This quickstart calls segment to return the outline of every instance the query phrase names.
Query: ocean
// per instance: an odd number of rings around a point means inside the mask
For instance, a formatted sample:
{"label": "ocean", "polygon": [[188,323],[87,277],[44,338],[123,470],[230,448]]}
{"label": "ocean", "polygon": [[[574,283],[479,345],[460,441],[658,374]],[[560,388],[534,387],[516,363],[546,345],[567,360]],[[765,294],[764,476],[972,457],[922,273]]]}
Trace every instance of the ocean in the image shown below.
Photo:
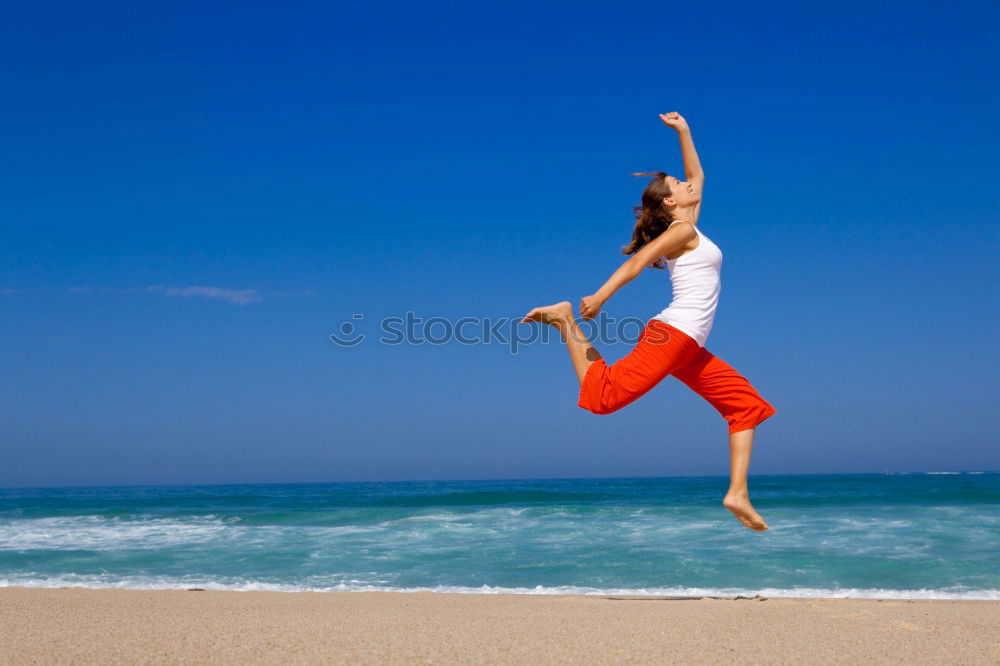
{"label": "ocean", "polygon": [[720,504],[729,480],[723,477],[631,478],[527,480],[0,489],[0,585],[257,590],[424,590],[471,593],[591,594],[959,599],[1000,599],[1000,473],[751,476],[751,499],[772,528],[761,534],[746,529]]}

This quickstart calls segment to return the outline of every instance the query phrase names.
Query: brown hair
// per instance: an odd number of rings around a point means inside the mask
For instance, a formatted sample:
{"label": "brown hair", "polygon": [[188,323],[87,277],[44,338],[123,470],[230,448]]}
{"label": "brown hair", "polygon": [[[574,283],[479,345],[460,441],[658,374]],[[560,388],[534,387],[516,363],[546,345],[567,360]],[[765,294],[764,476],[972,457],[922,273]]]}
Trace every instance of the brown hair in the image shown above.
{"label": "brown hair", "polygon": [[[636,253],[643,247],[662,233],[673,220],[673,216],[663,203],[663,199],[671,196],[671,191],[667,179],[667,173],[660,171],[649,173],[633,173],[632,176],[653,176],[652,180],[646,185],[641,198],[641,205],[633,207],[633,212],[636,218],[632,239],[622,250],[623,254],[632,255]],[[662,269],[666,267],[665,258],[660,257],[651,265],[655,268]]]}

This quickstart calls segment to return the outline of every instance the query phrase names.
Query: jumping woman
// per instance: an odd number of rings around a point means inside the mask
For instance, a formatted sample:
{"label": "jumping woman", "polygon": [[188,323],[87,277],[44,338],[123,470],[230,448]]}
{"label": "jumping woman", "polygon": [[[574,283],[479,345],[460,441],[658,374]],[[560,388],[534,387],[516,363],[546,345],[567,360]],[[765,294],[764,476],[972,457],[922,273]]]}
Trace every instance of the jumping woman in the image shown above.
{"label": "jumping woman", "polygon": [[646,324],[633,351],[609,367],[579,329],[569,301],[531,310],[522,321],[555,325],[566,345],[581,386],[578,405],[596,414],[607,414],[628,405],[671,374],[708,401],[728,422],[732,482],[722,504],[747,527],[761,532],[769,527],[749,501],[747,476],[756,426],[777,412],[739,373],[704,347],[714,319],[720,290],[721,250],[697,228],[704,176],[686,120],[675,112],[659,115],[663,123],[678,132],[685,169],[686,183],[662,172],[633,174],[653,177],[642,193],[641,205],[634,208],[636,219],[632,240],[621,252],[631,255],[595,294],[582,298],[579,309],[583,319],[592,319],[616,291],[639,275],[645,267],[668,268],[674,293],[670,305]]}

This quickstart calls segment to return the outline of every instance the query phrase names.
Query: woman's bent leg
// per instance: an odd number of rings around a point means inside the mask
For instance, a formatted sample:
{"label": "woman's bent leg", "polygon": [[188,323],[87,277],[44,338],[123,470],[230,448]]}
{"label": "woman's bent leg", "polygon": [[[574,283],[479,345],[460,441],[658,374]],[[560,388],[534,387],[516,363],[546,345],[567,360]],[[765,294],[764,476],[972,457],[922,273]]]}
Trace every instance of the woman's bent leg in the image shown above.
{"label": "woman's bent leg", "polygon": [[731,480],[729,489],[723,501],[723,505],[735,515],[746,527],[759,531],[767,530],[768,526],[762,517],[756,512],[749,499],[747,476],[750,462],[754,433],[754,428],[749,428],[730,434]]}
{"label": "woman's bent leg", "polygon": [[600,355],[585,337],[574,319],[571,305],[567,300],[553,305],[535,308],[523,318],[521,324],[533,321],[556,327],[566,345],[578,379],[582,383],[591,364],[601,359]]}
{"label": "woman's bent leg", "polygon": [[674,370],[689,363],[699,348],[695,340],[673,327],[655,319],[649,321],[641,334],[637,344],[629,354],[610,366],[600,359],[591,364],[582,382],[578,406],[597,414],[606,414],[617,410],[632,402],[647,392]]}
{"label": "woman's bent leg", "polygon": [[726,362],[710,353],[706,348],[702,347],[690,363],[676,370],[672,374],[710,403],[727,420],[730,434],[755,427],[777,412],[765,399],[763,399],[746,378],[741,375]]}
{"label": "woman's bent leg", "polygon": [[709,402],[728,422],[731,463],[731,484],[723,503],[746,527],[759,531],[768,529],[767,524],[753,507],[749,499],[747,477],[756,426],[777,412],[774,408],[760,396],[750,383],[725,362],[712,354],[702,347],[690,363],[674,372],[675,376]]}

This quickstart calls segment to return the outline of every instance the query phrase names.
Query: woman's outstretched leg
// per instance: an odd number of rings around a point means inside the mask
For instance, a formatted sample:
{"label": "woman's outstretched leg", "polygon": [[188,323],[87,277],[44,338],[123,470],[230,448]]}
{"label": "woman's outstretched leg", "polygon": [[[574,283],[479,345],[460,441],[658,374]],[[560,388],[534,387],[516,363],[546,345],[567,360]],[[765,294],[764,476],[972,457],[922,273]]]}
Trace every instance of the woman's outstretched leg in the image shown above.
{"label": "woman's outstretched leg", "polygon": [[629,404],[647,392],[675,369],[688,363],[699,348],[696,341],[677,329],[655,319],[648,322],[632,351],[610,367],[588,341],[574,320],[570,303],[563,303],[532,309],[521,322],[538,322],[556,326],[565,341],[581,387],[577,405],[596,414],[609,414]]}
{"label": "woman's outstretched leg", "polygon": [[754,427],[729,434],[729,438],[731,462],[731,480],[729,489],[723,501],[723,505],[735,515],[743,525],[754,530],[763,531],[768,529],[768,525],[752,506],[749,499],[747,478],[755,429]]}
{"label": "woman's outstretched leg", "polygon": [[586,338],[575,321],[571,304],[567,301],[552,305],[534,308],[522,319],[522,323],[534,321],[556,327],[565,343],[579,381],[582,384],[590,365],[602,357]]}

